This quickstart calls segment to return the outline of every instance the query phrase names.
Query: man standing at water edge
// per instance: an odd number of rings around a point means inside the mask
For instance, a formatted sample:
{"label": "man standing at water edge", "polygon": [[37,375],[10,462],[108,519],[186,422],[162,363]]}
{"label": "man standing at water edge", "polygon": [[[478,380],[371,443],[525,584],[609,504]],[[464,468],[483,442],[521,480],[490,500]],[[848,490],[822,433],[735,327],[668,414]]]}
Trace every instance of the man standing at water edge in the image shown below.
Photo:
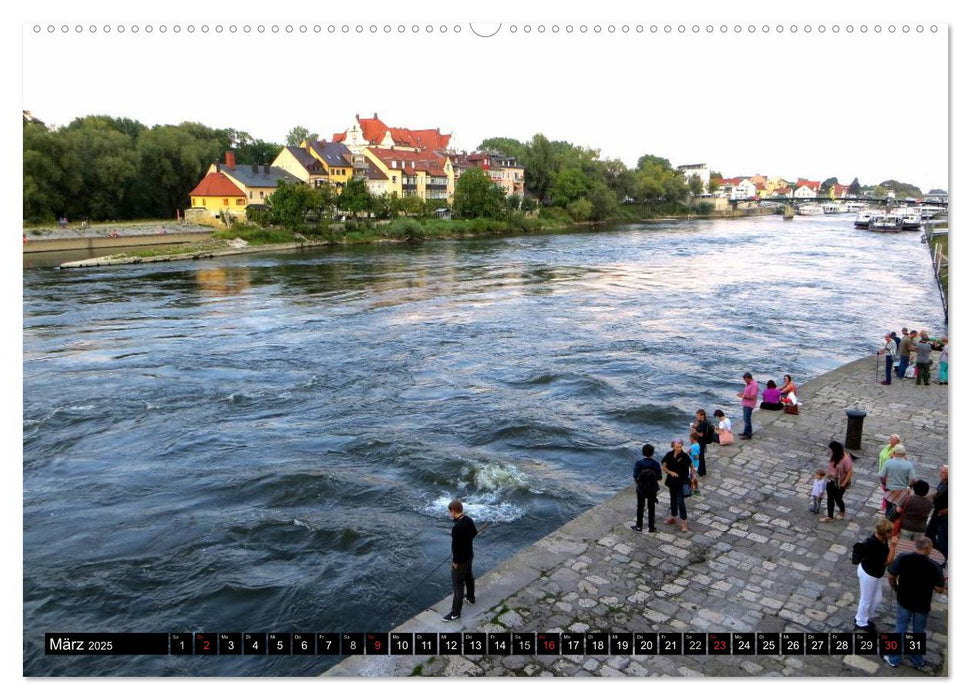
{"label": "man standing at water edge", "polygon": [[910,361],[911,354],[914,348],[915,343],[916,331],[907,332],[906,328],[904,328],[902,338],[899,347],[899,361],[897,371],[897,377],[904,380],[907,367]]}
{"label": "man standing at water edge", "polygon": [[743,376],[746,385],[743,391],[737,393],[737,396],[741,398],[744,425],[743,432],[739,435],[740,439],[747,440],[752,438],[752,425],[751,421],[753,410],[756,405],[759,391],[759,386],[750,373],[746,372]]}
{"label": "man standing at water edge", "polygon": [[916,351],[916,377],[915,385],[918,386],[923,382],[924,386],[929,386],[930,367],[932,346],[930,342],[926,331],[921,331],[920,337],[914,346]]}
{"label": "man standing at water edge", "polygon": [[476,527],[471,518],[463,513],[463,503],[457,499],[450,502],[448,506],[449,515],[454,521],[452,532],[452,563],[451,572],[453,588],[453,598],[451,611],[441,618],[446,621],[452,621],[460,618],[463,604],[463,598],[467,596],[468,603],[474,604],[475,600],[474,579],[472,571],[473,551],[473,540],[477,533]]}

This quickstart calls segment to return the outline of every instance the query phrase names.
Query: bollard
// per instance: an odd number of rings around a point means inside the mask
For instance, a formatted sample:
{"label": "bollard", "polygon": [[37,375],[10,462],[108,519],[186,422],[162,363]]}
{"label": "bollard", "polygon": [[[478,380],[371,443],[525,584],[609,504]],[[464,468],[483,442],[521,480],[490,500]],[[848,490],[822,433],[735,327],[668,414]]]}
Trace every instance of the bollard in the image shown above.
{"label": "bollard", "polygon": [[867,414],[866,411],[858,409],[850,409],[846,410],[847,420],[847,427],[844,445],[845,449],[861,449],[862,432],[864,419]]}

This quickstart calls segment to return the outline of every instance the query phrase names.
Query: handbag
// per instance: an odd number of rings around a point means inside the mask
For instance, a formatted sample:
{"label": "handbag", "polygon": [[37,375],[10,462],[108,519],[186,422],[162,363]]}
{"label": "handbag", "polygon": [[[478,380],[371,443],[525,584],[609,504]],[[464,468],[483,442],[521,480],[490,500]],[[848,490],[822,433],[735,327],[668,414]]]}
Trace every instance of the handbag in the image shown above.
{"label": "handbag", "polygon": [[799,409],[798,404],[784,404],[783,409],[784,413],[792,415],[799,415]]}
{"label": "handbag", "polygon": [[725,430],[719,437],[719,445],[732,445],[734,442],[734,436],[731,431]]}
{"label": "handbag", "polygon": [[691,497],[692,493],[692,487],[690,483],[686,481],[682,483],[682,493],[685,498]]}

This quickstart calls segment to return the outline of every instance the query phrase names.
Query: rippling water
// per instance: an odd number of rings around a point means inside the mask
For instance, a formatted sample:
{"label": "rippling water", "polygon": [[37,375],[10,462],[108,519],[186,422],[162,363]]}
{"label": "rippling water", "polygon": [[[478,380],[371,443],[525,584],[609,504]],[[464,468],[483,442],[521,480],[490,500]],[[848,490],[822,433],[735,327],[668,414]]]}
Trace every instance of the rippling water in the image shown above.
{"label": "rippling water", "polygon": [[735,394],[747,369],[763,381],[790,372],[798,383],[874,350],[885,331],[903,326],[945,331],[928,253],[916,233],[886,235],[854,230],[850,217],[799,218],[785,223],[775,216],[751,220],[665,223],[594,232],[402,246],[370,246],[302,254],[244,256],[208,261],[71,271],[24,269],[24,672],[29,675],[308,675],[326,669],[327,658],[287,657],[44,657],[44,631],[382,631],[395,625],[451,592],[445,568],[424,580],[449,554],[448,500],[459,495],[486,533],[477,540],[476,569],[483,572],[626,485],[641,442],[684,433],[696,407],[723,407],[737,419]]}

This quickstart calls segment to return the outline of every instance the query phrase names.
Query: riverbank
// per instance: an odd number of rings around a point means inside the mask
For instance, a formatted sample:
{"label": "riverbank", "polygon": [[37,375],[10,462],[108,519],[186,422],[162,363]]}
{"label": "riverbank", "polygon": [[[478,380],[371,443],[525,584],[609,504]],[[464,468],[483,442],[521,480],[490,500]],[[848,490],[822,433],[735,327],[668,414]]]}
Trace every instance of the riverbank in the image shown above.
{"label": "riverbank", "polygon": [[[552,219],[518,217],[512,220],[497,220],[445,221],[434,219],[424,221],[402,218],[369,226],[336,224],[324,235],[304,234],[283,229],[267,229],[249,225],[218,231],[195,232],[198,237],[188,242],[174,235],[176,230],[140,241],[141,234],[131,232],[113,240],[90,236],[76,239],[76,249],[86,245],[89,249],[141,245],[145,245],[144,250],[96,257],[62,263],[59,268],[75,268],[195,260],[234,255],[350,245],[400,243],[526,234],[552,234],[569,232],[584,228],[636,223],[659,223],[684,220],[732,219],[747,216],[762,216],[774,213],[764,209],[750,209],[737,212],[692,213],[680,216],[661,216],[649,219],[626,219],[607,222],[576,222]],[[25,243],[25,252],[45,252],[59,248],[41,247],[40,242]],[[68,236],[63,235],[56,239],[63,245],[70,245]],[[139,225],[133,231],[141,231],[145,226]]]}
{"label": "riverbank", "polygon": [[[635,494],[630,486],[476,579],[476,604],[466,605],[459,622],[443,622],[440,616],[449,610],[450,596],[391,631],[397,632],[852,632],[858,599],[856,568],[850,561],[851,545],[871,533],[882,497],[876,474],[876,456],[891,432],[901,434],[920,478],[936,486],[938,465],[948,460],[948,395],[946,386],[916,387],[911,379],[879,385],[877,355],[869,355],[820,376],[801,387],[799,416],[756,410],[754,439],[731,447],[710,446],[701,494],[688,499],[689,534],[664,524],[668,494],[661,493],[657,534],[632,532]],[[330,676],[760,676],[858,677],[923,675],[905,664],[893,670],[875,656],[831,653],[823,656],[637,655],[425,656],[356,656],[346,658],[324,674]],[[852,487],[846,494],[847,520],[824,523],[807,509],[810,474],[825,463],[827,442],[845,439],[847,408],[867,411]],[[947,675],[947,596],[935,594],[927,628],[928,662],[944,665],[940,675]],[[885,600],[875,621],[878,631],[893,631],[895,610],[892,593],[884,583]],[[486,548],[498,525],[476,540],[477,552]]]}

